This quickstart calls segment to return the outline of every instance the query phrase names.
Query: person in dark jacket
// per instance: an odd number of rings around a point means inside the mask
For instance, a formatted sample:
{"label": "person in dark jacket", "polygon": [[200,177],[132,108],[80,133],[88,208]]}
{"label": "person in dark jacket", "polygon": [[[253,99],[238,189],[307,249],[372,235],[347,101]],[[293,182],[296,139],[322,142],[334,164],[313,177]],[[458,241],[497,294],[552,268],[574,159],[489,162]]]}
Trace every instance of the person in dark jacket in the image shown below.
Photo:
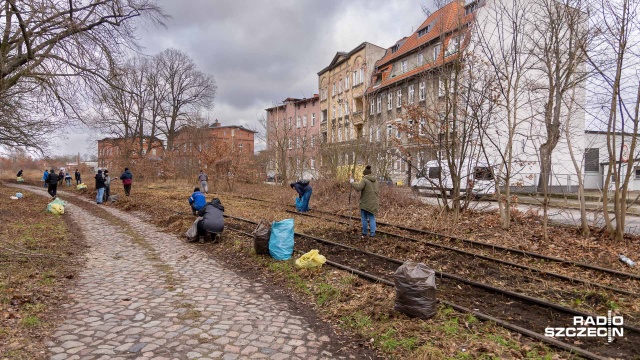
{"label": "person in dark jacket", "polygon": [[77,168],[75,171],[75,177],[76,185],[80,185],[78,184],[82,183],[81,176],[81,174]]}
{"label": "person in dark jacket", "polygon": [[56,174],[55,169],[52,168],[49,173],[47,179],[48,189],[48,193],[53,197],[51,198],[56,198],[57,194],[57,188],[59,177],[57,173]]}
{"label": "person in dark jacket", "polygon": [[17,172],[17,177],[22,177],[23,172],[22,168],[21,170],[19,170],[18,174]]}
{"label": "person in dark jacket", "polygon": [[98,172],[95,176],[95,187],[97,191],[96,199],[96,203],[98,204],[102,204],[103,202],[105,187],[105,180],[103,175],[102,170],[98,170]]}
{"label": "person in dark jacket", "polygon": [[[223,213],[225,209],[218,198],[214,198],[201,209],[198,214],[203,219],[198,221],[197,225],[198,237],[207,235],[207,233],[212,233],[219,234],[223,232],[224,226],[224,220]],[[220,236],[216,235],[216,239]]]}
{"label": "person in dark jacket", "polygon": [[[370,237],[375,237],[376,223],[375,215],[378,211],[379,207],[379,187],[375,177],[372,175],[371,166],[367,165],[363,172],[363,178],[357,183],[355,183],[354,179],[350,179],[350,183],[355,190],[361,192],[360,204],[362,225],[362,238],[364,239],[367,235],[367,229],[368,231]],[[369,223],[369,230],[367,227],[367,223]]]}
{"label": "person in dark jacket", "polygon": [[129,169],[130,168],[125,168],[124,172],[121,175],[119,179],[122,180],[124,188],[125,194],[126,196],[130,196],[131,187],[133,178],[133,176]]}
{"label": "person in dark jacket", "polygon": [[300,212],[307,212],[309,209],[309,201],[312,194],[312,188],[309,184],[309,180],[301,180],[290,184],[291,188],[295,189],[299,196],[296,200],[296,210]]}
{"label": "person in dark jacket", "polygon": [[203,209],[206,204],[206,197],[200,190],[197,186],[194,190],[193,194],[191,196],[188,201],[191,206],[193,215],[197,215],[197,212]]}

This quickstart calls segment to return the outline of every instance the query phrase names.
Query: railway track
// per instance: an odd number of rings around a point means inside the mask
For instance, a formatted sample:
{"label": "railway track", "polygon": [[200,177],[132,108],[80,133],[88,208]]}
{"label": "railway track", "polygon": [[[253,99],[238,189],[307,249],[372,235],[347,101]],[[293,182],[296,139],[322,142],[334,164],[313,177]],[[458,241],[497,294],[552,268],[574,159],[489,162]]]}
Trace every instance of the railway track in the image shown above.
{"label": "railway track", "polygon": [[[389,223],[377,222],[378,228],[378,233],[396,237],[413,242],[419,242],[423,245],[477,257],[489,261],[520,268],[533,273],[541,274],[573,283],[578,283],[628,296],[640,297],[640,276],[615,270],[532,252],[461,238]],[[360,219],[352,216],[333,213],[313,209],[308,213],[295,213],[304,216],[312,216],[347,225],[346,218],[350,221],[350,226],[356,219],[359,223]],[[268,200],[224,194],[226,196],[278,205],[282,206]],[[598,281],[592,281],[582,280],[585,276]],[[561,270],[569,275],[560,274]],[[284,211],[294,213],[288,209]]]}
{"label": "railway track", "polygon": [[[640,341],[640,328],[625,327],[624,337],[616,339],[612,345],[599,338],[581,338],[575,345],[542,335],[546,326],[570,326],[569,320],[575,315],[587,316],[589,315],[574,310],[509,291],[486,286],[449,274],[438,272],[438,291],[441,303],[450,306],[459,311],[471,313],[481,319],[493,321],[497,324],[511,330],[590,359],[603,359],[609,357],[629,358],[640,355],[640,350],[636,346]],[[330,260],[330,265],[346,270],[369,280],[393,286],[392,274],[403,261],[381,255],[368,252],[343,244],[304,234],[296,233],[296,247],[305,250],[316,248]],[[233,228],[249,236],[255,221],[226,215],[231,220]]]}

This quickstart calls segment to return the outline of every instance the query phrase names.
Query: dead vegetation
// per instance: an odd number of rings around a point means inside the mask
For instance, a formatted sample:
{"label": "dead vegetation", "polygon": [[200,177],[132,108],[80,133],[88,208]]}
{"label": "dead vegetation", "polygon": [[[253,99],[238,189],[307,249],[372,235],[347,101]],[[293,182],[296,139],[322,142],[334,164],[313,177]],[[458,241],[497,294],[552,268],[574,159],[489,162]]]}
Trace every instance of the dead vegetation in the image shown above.
{"label": "dead vegetation", "polygon": [[83,240],[80,233],[72,232],[73,227],[64,216],[55,216],[46,212],[47,199],[24,190],[24,199],[12,200],[8,198],[19,190],[0,185],[0,264],[0,359],[46,359],[48,355],[43,340],[53,331],[59,320],[58,308],[66,299],[66,290],[71,280],[75,278],[78,265],[78,259],[84,250]]}

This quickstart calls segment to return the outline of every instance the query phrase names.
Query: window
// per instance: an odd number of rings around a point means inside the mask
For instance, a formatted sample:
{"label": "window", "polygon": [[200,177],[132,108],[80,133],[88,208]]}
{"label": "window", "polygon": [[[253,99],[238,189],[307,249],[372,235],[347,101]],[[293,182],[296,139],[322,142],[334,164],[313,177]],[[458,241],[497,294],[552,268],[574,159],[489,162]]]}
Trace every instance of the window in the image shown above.
{"label": "window", "polygon": [[243,145],[241,142],[239,145],[238,143],[238,147],[239,151],[242,151],[243,149]]}
{"label": "window", "polygon": [[[289,125],[288,123],[289,128],[292,128],[293,122],[292,117],[289,117]],[[226,131],[225,134],[226,136]]]}
{"label": "window", "polygon": [[599,148],[589,148],[585,150],[585,172],[599,172]]}
{"label": "window", "polygon": [[401,63],[401,69],[402,73],[406,73],[407,71],[407,60],[402,60]]}
{"label": "window", "polygon": [[640,167],[636,167],[635,170],[635,179],[640,179]]}
{"label": "window", "polygon": [[424,101],[426,96],[426,84],[424,81],[419,83],[419,99],[420,101]]}
{"label": "window", "polygon": [[315,160],[316,159],[312,158],[310,160],[310,167],[311,169],[315,169]]}
{"label": "window", "polygon": [[373,127],[370,126],[369,129],[369,142],[372,142],[373,140],[373,135],[374,131]]}
{"label": "window", "polygon": [[417,62],[418,66],[420,66],[424,64],[424,54],[421,52],[417,54]]}
{"label": "window", "polygon": [[387,138],[390,139],[392,135],[393,128],[391,124],[390,124],[388,125],[387,126]]}
{"label": "window", "polygon": [[459,51],[460,46],[464,39],[464,35],[461,35],[450,39],[447,49],[447,56],[455,53]]}
{"label": "window", "polygon": [[422,118],[423,119],[420,119],[419,127],[418,132],[420,136],[424,135],[424,131],[426,126],[426,119]]}
{"label": "window", "polygon": [[376,141],[380,141],[381,135],[381,131],[380,127],[377,127],[376,130]]}
{"label": "window", "polygon": [[414,130],[414,121],[411,119],[409,119],[408,122],[408,126],[409,130],[407,134],[407,137],[412,138],[415,131]]}
{"label": "window", "polygon": [[307,127],[308,122],[307,119],[307,115],[303,115],[302,121],[302,125],[303,127]]}
{"label": "window", "polygon": [[374,100],[375,99],[371,99],[370,102],[370,114],[373,114],[375,109]]}
{"label": "window", "polygon": [[420,29],[418,32],[418,38],[423,36],[427,34],[430,30],[432,26],[430,24],[424,28]]}
{"label": "window", "polygon": [[398,139],[402,138],[401,137],[401,133],[399,128],[397,127],[395,127],[395,133],[396,131],[395,137]]}
{"label": "window", "polygon": [[408,87],[408,99],[407,99],[410,104],[414,103],[414,86],[413,84]]}
{"label": "window", "polygon": [[438,96],[441,97],[445,96],[446,88],[444,78],[440,77],[439,79]]}
{"label": "window", "polygon": [[433,61],[435,62],[438,58],[439,55],[441,51],[441,44],[437,44],[433,49]]}
{"label": "window", "polygon": [[377,98],[376,108],[377,112],[377,113],[381,113],[381,100],[382,96],[380,94]]}
{"label": "window", "polygon": [[311,125],[312,127],[315,126],[316,118],[316,114],[314,113],[312,113],[311,120]]}
{"label": "window", "polygon": [[340,126],[338,129],[338,140],[339,142],[342,141],[342,129]]}
{"label": "window", "polygon": [[301,126],[301,121],[300,116],[297,116],[296,119],[296,128],[300,128]]}
{"label": "window", "polygon": [[398,89],[396,93],[396,104],[397,108],[400,108],[402,105],[402,90],[400,89]]}
{"label": "window", "polygon": [[358,72],[356,71],[358,70],[354,71],[353,70],[352,77],[353,86],[356,86],[358,84],[358,80],[357,78]]}
{"label": "window", "polygon": [[335,119],[336,117],[336,109],[334,104],[332,114],[332,119]]}
{"label": "window", "polygon": [[359,83],[363,83],[364,81],[364,68],[360,68],[359,71]]}
{"label": "window", "polygon": [[349,115],[349,108],[348,103],[345,103],[345,115]]}
{"label": "window", "polygon": [[350,77],[349,76],[345,76],[344,83],[344,89],[345,91],[349,89],[349,81]]}
{"label": "window", "polygon": [[392,53],[394,53],[398,51],[400,46],[400,44],[397,44],[393,46],[391,50],[392,50]]}
{"label": "window", "polygon": [[296,148],[300,148],[301,144],[300,142],[300,138],[298,137],[297,136],[295,140],[296,144]]}
{"label": "window", "polygon": [[393,105],[393,95],[389,90],[388,95],[388,105],[387,103],[388,110],[391,110]]}
{"label": "window", "polygon": [[431,179],[439,179],[440,177],[441,171],[441,167],[429,167],[428,174],[428,178]]}
{"label": "window", "polygon": [[152,149],[151,153],[152,153],[153,156],[156,156],[156,149],[154,149],[156,148]]}
{"label": "window", "polygon": [[332,96],[335,96],[337,92],[337,89],[335,81],[333,84],[332,92]]}
{"label": "window", "polygon": [[293,148],[293,144],[292,139],[288,139],[288,149],[292,149]]}

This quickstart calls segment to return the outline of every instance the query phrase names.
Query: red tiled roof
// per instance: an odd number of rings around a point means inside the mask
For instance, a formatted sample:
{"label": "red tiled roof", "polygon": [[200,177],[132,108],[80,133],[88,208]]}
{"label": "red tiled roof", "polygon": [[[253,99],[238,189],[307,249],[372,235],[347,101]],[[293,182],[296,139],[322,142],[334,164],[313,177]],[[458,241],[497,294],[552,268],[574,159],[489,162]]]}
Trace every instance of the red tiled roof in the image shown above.
{"label": "red tiled roof", "polygon": [[[443,40],[442,47],[443,50],[434,62],[428,63],[392,78],[389,78],[395,60],[404,56],[409,52],[426,44],[431,42],[435,39],[440,38],[443,34],[447,34],[464,27],[473,19],[473,14],[466,14],[466,10],[464,4],[460,1],[454,0],[429,16],[417,29],[410,37],[401,39],[405,40],[396,52],[392,52],[389,48],[384,57],[376,62],[377,73],[373,76],[381,74],[382,78],[382,82],[369,88],[369,92],[373,91],[431,68],[433,68],[449,62],[457,58],[457,56],[452,55],[443,60],[443,55],[447,48],[449,40],[452,36],[448,36]],[[432,25],[430,29],[425,35],[418,37],[418,32],[426,27]]]}

